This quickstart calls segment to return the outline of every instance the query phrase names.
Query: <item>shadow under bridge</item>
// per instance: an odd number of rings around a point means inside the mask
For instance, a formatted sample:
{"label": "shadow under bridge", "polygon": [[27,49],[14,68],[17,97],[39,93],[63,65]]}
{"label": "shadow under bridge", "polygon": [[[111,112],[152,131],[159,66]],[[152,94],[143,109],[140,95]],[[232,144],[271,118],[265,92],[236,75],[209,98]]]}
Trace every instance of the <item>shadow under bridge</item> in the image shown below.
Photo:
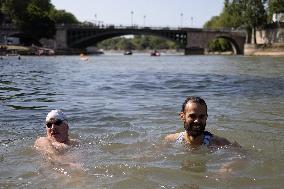
{"label": "shadow under bridge", "polygon": [[70,48],[85,48],[89,46],[92,46],[104,40],[115,37],[126,35],[151,35],[161,37],[175,42],[181,46],[179,47],[185,48],[187,43],[187,32],[182,30],[166,28],[154,28],[144,27],[140,28],[136,27],[106,27],[104,28],[69,28],[67,31],[67,46]]}

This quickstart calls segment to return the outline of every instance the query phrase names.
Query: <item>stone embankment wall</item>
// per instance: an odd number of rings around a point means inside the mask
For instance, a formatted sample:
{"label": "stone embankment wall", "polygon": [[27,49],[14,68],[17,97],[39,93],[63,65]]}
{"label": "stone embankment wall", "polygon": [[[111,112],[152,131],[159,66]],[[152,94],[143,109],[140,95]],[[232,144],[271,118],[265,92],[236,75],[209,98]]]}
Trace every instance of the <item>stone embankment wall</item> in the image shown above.
{"label": "stone embankment wall", "polygon": [[245,55],[249,55],[264,56],[284,56],[284,43],[274,43],[272,44],[245,44]]}
{"label": "stone embankment wall", "polygon": [[276,28],[260,30],[256,32],[256,36],[257,44],[267,44],[280,43],[284,43],[284,27],[282,28]]}
{"label": "stone embankment wall", "polygon": [[244,54],[247,55],[257,55],[280,56],[284,56],[284,23],[281,23],[281,26],[279,23],[277,27],[268,27],[264,29],[256,31],[256,40],[257,44],[246,44],[245,46],[245,50]]}

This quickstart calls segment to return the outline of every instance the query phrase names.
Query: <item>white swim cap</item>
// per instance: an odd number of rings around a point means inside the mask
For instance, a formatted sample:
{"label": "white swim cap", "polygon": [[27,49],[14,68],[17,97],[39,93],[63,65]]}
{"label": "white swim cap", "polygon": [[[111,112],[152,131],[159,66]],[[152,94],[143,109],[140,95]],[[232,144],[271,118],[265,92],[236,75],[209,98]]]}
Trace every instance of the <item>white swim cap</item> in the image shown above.
{"label": "white swim cap", "polygon": [[55,109],[57,110],[53,110],[48,113],[46,117],[46,122],[50,121],[51,119],[65,121],[67,120],[65,115],[61,110]]}

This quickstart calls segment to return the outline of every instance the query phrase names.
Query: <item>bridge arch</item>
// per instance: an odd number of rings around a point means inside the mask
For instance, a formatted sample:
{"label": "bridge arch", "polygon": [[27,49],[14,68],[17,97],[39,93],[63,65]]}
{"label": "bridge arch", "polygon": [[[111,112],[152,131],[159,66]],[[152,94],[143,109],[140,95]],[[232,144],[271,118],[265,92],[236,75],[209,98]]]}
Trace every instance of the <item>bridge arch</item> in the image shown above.
{"label": "bridge arch", "polygon": [[236,55],[238,54],[242,54],[242,49],[238,43],[235,39],[229,36],[223,35],[218,35],[220,36],[215,36],[217,37],[213,38],[210,40],[208,42],[215,39],[225,39],[230,45],[234,54]]}
{"label": "bridge arch", "polygon": [[173,31],[168,32],[170,31],[165,32],[158,30],[152,30],[146,29],[142,30],[134,29],[125,29],[107,30],[106,28],[106,30],[98,32],[88,31],[68,31],[67,36],[67,42],[69,47],[72,48],[85,48],[107,39],[121,36],[126,35],[150,35],[160,37],[174,42],[181,45],[181,46],[185,47],[187,40],[187,32]]}
{"label": "bridge arch", "polygon": [[141,33],[137,34],[131,33],[125,34],[121,34],[115,33],[117,34],[104,34],[96,36],[91,36],[83,38],[75,42],[70,44],[70,47],[75,48],[82,48],[94,45],[98,43],[107,39],[118,37],[126,35],[149,35],[159,37],[176,43],[180,45],[184,45],[171,38],[169,38],[162,36],[159,35],[146,33],[142,34]]}
{"label": "bridge arch", "polygon": [[224,38],[228,40],[232,46],[234,50],[235,54],[243,54],[246,34],[244,31],[237,31],[225,29],[213,29],[191,28],[180,28],[158,27],[119,26],[95,26],[75,25],[57,26],[57,31],[55,39],[57,43],[57,49],[84,49],[106,39],[126,35],[150,35],[157,36],[176,42],[177,44],[181,44],[180,47],[185,49],[185,54],[189,55],[192,54],[204,54],[204,50],[208,45],[208,41],[217,38]]}
{"label": "bridge arch", "polygon": [[198,53],[200,54],[204,53],[204,48],[205,50],[208,46],[209,41],[220,38],[226,39],[230,44],[231,45],[234,52],[234,54],[243,54],[245,41],[245,33],[237,31],[227,30],[223,30],[203,29],[198,29],[200,30],[196,30],[188,31],[188,36],[187,47],[185,48],[189,49],[189,55],[190,53],[191,55],[190,50],[193,49],[198,49]]}

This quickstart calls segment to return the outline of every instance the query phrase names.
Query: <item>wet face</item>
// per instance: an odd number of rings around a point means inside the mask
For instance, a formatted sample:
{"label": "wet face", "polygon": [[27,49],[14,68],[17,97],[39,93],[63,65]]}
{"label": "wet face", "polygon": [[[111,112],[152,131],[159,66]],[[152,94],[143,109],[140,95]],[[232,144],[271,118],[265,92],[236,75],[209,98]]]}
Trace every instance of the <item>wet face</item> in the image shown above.
{"label": "wet face", "polygon": [[46,122],[46,128],[47,136],[48,138],[56,141],[62,143],[66,143],[68,140],[68,128],[69,130],[68,124],[62,121],[57,121],[53,119],[49,120],[51,121]]}
{"label": "wet face", "polygon": [[202,134],[205,130],[207,118],[207,109],[205,105],[193,102],[189,102],[186,104],[185,111],[186,112],[181,112],[180,115],[181,118],[184,123],[184,127],[189,136],[197,137],[198,136]]}

